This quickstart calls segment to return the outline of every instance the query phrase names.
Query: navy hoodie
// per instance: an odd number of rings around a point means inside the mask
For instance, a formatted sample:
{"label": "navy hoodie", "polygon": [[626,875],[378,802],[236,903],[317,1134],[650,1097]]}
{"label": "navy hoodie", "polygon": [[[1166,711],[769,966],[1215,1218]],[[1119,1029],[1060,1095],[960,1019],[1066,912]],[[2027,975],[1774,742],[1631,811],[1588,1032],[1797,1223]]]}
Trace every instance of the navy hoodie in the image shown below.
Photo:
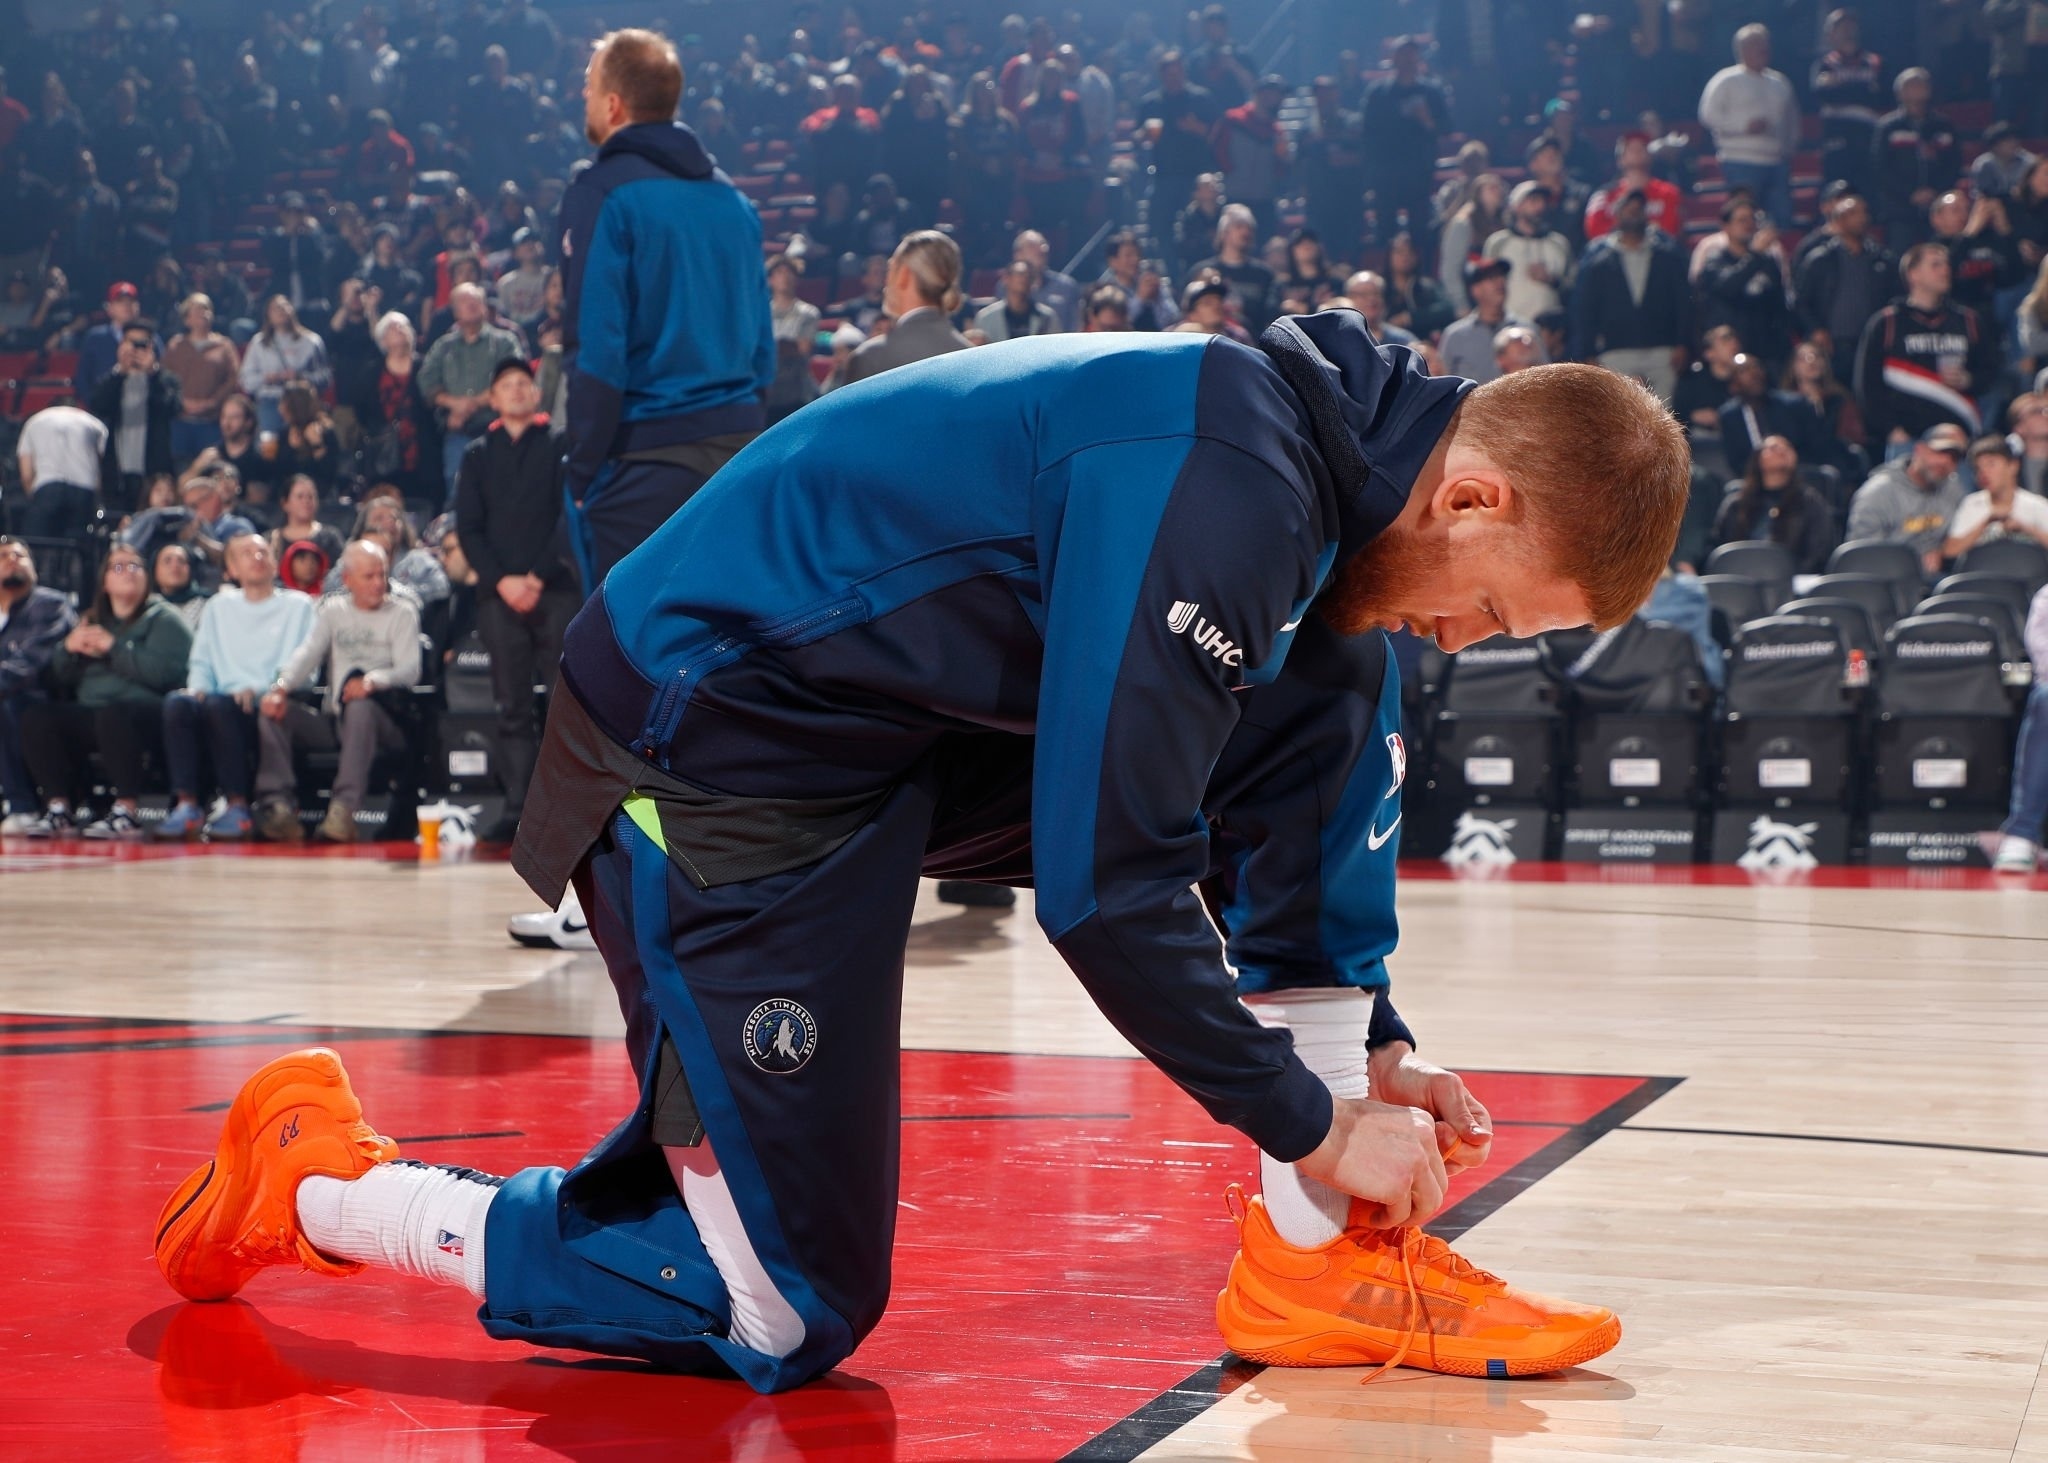
{"label": "navy hoodie", "polygon": [[[1328,1132],[1332,1100],[1280,1032],[1259,1027],[1237,995],[1300,985],[1383,987],[1394,938],[1393,865],[1402,771],[1397,678],[1383,635],[1339,638],[1308,610],[1338,565],[1395,518],[1470,382],[1430,376],[1411,350],[1376,345],[1354,311],[1279,320],[1253,349],[1216,336],[1119,334],[1034,337],[916,363],[837,391],[761,435],[611,574],[568,632],[563,672],[578,700],[615,741],[705,791],[746,798],[846,799],[891,786],[950,733],[997,731],[1032,737],[1032,876],[1040,924],[1115,1026],[1199,1101],[1285,1162],[1305,1156]],[[1383,1000],[1372,1043],[1409,1038]],[[1195,886],[1201,885],[1228,934],[1229,967]]]}
{"label": "navy hoodie", "polygon": [[762,428],[761,396],[773,377],[775,359],[758,215],[684,124],[638,123],[615,132],[564,195],[560,213],[560,249],[564,279],[564,358],[568,364],[567,485],[574,500],[584,501],[607,458]]}

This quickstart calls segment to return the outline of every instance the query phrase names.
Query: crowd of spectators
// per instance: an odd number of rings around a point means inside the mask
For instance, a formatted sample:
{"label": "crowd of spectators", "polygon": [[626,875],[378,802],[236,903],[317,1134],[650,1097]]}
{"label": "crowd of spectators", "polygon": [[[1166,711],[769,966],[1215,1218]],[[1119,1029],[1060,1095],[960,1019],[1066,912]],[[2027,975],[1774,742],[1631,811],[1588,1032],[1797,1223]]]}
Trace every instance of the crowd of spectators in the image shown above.
{"label": "crowd of spectators", "polygon": [[[1356,35],[1353,46],[1245,45],[1224,5],[1097,26],[1085,18],[804,3],[765,9],[754,33],[710,45],[685,36],[682,119],[757,201],[770,249],[764,281],[778,351],[770,417],[908,359],[1029,334],[1130,329],[1252,337],[1279,314],[1350,307],[1430,367],[1480,380],[1554,359],[1588,360],[1646,381],[1692,433],[1700,491],[1676,560],[1690,572],[1723,540],[1775,537],[1814,568],[1845,535],[1888,534],[1922,545],[1930,568],[1992,536],[2048,537],[2028,499],[2048,486],[2048,199],[2048,48],[2020,0],[1826,10],[1811,2],[1773,5],[1771,30],[1719,0],[1655,7],[1439,6],[1432,36]],[[64,364],[68,379],[20,426],[7,514],[29,587],[7,590],[0,748],[12,827],[69,819],[78,748],[99,748],[119,797],[91,826],[122,834],[135,725],[81,710],[163,703],[147,759],[168,770],[176,833],[256,831],[294,756],[327,737],[355,767],[410,728],[325,681],[326,707],[265,713],[280,689],[352,669],[379,709],[407,684],[398,623],[428,638],[427,674],[479,612],[463,519],[482,521],[494,484],[474,479],[508,361],[532,379],[542,429],[565,399],[558,200],[586,148],[580,91],[596,18],[516,0],[266,9],[246,34],[197,28],[166,2],[136,21],[105,5],[82,30],[25,37],[0,75],[0,350]],[[1968,441],[2010,427],[2016,498],[1996,486]],[[566,556],[532,570],[534,604],[575,601]],[[187,630],[190,678],[157,687],[173,657],[158,605]],[[333,660],[342,640],[391,652],[374,666]],[[489,460],[516,478],[534,449],[497,446]],[[146,618],[157,671],[128,652]],[[51,587],[89,635],[44,606]]]}

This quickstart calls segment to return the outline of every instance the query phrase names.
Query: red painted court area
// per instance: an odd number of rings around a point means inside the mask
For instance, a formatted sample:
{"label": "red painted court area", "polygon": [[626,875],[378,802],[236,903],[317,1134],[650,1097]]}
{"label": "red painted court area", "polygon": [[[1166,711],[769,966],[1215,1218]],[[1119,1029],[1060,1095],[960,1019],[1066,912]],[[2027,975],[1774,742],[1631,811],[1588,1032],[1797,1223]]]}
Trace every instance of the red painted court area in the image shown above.
{"label": "red painted court area", "polygon": [[[180,1304],[153,1268],[150,1231],[165,1193],[212,1148],[220,1109],[248,1071],[282,1050],[323,1041],[343,1051],[371,1119],[414,1156],[500,1171],[575,1160],[635,1099],[620,1043],[556,1037],[362,1032],[0,1016],[0,1123],[11,1136],[14,1198],[0,1213],[0,1267],[10,1299],[0,1344],[0,1457],[294,1461],[373,1458],[1032,1459],[1134,1455],[1212,1397],[1219,1385],[1211,1307],[1236,1241],[1221,1192],[1255,1174],[1254,1153],[1139,1060],[906,1052],[902,1199],[892,1311],[849,1364],[822,1384],[777,1398],[758,1398],[737,1382],[659,1375],[634,1366],[489,1341],[465,1296],[383,1273],[332,1282],[273,1271],[228,1306]],[[1471,1081],[1501,1123],[1494,1162],[1433,1228],[1455,1234],[1667,1088],[1656,1079],[1480,1073]]]}

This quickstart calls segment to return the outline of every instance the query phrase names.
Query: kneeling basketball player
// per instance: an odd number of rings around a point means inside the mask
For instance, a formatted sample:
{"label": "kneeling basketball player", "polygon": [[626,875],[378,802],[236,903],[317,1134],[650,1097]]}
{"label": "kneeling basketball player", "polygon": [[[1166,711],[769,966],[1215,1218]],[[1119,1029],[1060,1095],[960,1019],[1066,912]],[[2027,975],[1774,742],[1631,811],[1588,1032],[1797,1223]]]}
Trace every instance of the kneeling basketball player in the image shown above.
{"label": "kneeling basketball player", "polygon": [[1391,1361],[1486,1376],[1546,1371],[1600,1355],[1620,1334],[1612,1313],[1517,1292],[1420,1233],[1454,1170],[1485,1160],[1491,1120],[1457,1077],[1422,1061],[1387,996],[1401,774],[1398,680],[1381,630],[1406,624],[1451,651],[1486,636],[1623,622],[1647,596],[1673,546],[1689,487],[1687,448],[1673,419],[1639,384],[1587,365],[1540,366],[1485,385],[1434,377],[1347,311],[1278,321],[1254,348],[1206,336],[1091,335],[1034,339],[938,358],[835,393],[752,443],[611,575],[573,625],[514,864],[544,900],[574,883],[620,997],[642,1096],[631,1116],[574,1169],[533,1168],[503,1179],[405,1161],[368,1125],[332,1051],[287,1056],[256,1073],[234,1104],[217,1154],[170,1197],[155,1242],[163,1273],[191,1299],[224,1298],[270,1263],[341,1274],[373,1262],[467,1286],[490,1335],[735,1373],[763,1392],[800,1385],[848,1356],[884,1312],[896,1208],[900,994],[905,942],[920,874],[1034,887],[1041,926],[1117,1030],[1206,1109],[1263,1150],[1263,1196],[1242,1211],[1241,1250],[1217,1307],[1226,1342],[1258,1361],[1312,1365]]}

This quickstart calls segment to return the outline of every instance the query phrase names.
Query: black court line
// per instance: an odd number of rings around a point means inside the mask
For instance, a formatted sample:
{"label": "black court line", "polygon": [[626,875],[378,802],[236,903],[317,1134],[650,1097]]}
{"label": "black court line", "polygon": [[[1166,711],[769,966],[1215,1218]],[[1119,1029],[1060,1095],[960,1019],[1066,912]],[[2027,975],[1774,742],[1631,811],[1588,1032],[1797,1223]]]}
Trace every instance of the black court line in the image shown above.
{"label": "black court line", "polygon": [[454,1141],[499,1139],[525,1137],[522,1130],[496,1130],[394,1137],[393,1141],[403,1146]]}
{"label": "black court line", "polygon": [[2018,1156],[2048,1159],[2048,1150],[1863,1137],[1855,1136],[1712,1128],[1697,1128],[1625,1124],[1618,1131],[1669,1134],[1682,1134],[1806,1142],[1813,1142],[1967,1153],[1998,1156]]}
{"label": "black court line", "polygon": [[[1448,1241],[1458,1238],[1606,1134],[1619,1128],[1681,1083],[1683,1078],[1643,1078],[1637,1087],[1591,1117],[1571,1126],[1548,1144],[1430,1222],[1429,1231]],[[1227,1353],[1068,1454],[1061,1463],[1128,1463],[1209,1409],[1243,1381],[1263,1370]]]}
{"label": "black court line", "polygon": [[1647,907],[1635,909],[1544,905],[1528,905],[1521,908],[1574,915],[1595,915],[1613,917],[1636,917],[1649,916],[1773,926],[1931,937],[1945,939],[1968,939],[2028,943],[2048,943],[2048,936],[1961,930],[1882,926],[1869,924],[1786,918],[1774,918],[1737,913]]}

